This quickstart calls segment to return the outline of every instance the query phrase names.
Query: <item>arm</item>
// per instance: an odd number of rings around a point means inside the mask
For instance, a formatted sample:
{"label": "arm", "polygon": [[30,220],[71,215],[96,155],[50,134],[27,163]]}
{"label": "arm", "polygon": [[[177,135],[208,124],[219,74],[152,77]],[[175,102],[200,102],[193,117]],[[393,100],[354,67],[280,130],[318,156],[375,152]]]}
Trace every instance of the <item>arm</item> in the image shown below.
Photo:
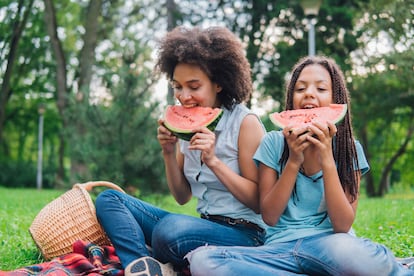
{"label": "arm", "polygon": [[169,189],[172,194],[177,202],[182,205],[186,203],[190,200],[192,195],[190,186],[183,173],[183,165],[184,161],[182,153],[178,150],[178,138],[175,136],[167,129],[163,125],[163,119],[158,120],[159,126],[157,130],[157,137],[162,148],[162,152],[164,159],[166,177]]}
{"label": "arm", "polygon": [[309,146],[309,142],[306,141],[306,134],[303,134],[304,130],[300,129],[294,131],[290,131],[290,127],[283,129],[283,133],[289,146],[289,157],[280,177],[274,169],[260,163],[259,168],[259,180],[260,202],[262,217],[265,223],[271,226],[275,226],[286,207],[294,187],[299,169],[304,160],[303,151]]}
{"label": "arm", "polygon": [[232,170],[216,156],[214,151],[215,139],[214,133],[205,128],[197,129],[193,132],[197,132],[190,142],[190,149],[197,149],[202,151],[202,161],[214,172],[217,177],[238,200],[256,212],[259,212],[258,188],[257,184],[258,178],[258,171],[253,160],[253,156],[261,140],[264,135],[264,131],[258,119],[255,115],[247,115],[243,120],[240,131],[238,140],[239,154],[239,163],[241,176]]}
{"label": "arm", "polygon": [[[328,128],[322,124],[316,123],[310,127],[311,132],[315,134],[317,138],[313,137],[310,135],[306,138],[319,149],[320,163],[323,173],[325,196],[328,212],[331,221],[335,232],[348,232],[350,229],[355,219],[358,200],[357,198],[351,203],[351,197],[348,191],[344,191],[341,185],[332,151],[332,138],[336,132],[336,126],[328,121]],[[359,183],[360,175],[358,171],[358,187]]]}
{"label": "arm", "polygon": [[284,211],[291,195],[299,168],[292,163],[287,164],[279,179],[276,171],[272,168],[260,163],[259,168],[259,181],[261,214],[264,222],[270,226],[276,225],[280,217]]}
{"label": "arm", "polygon": [[[344,192],[342,187],[337,173],[336,166],[332,168],[330,164],[326,161],[326,165],[323,166],[325,197],[329,216],[333,226],[335,232],[337,233],[341,232],[345,233],[349,231],[355,219],[358,200],[357,198],[351,203],[351,197],[348,192]],[[358,184],[359,186],[359,179]]]}

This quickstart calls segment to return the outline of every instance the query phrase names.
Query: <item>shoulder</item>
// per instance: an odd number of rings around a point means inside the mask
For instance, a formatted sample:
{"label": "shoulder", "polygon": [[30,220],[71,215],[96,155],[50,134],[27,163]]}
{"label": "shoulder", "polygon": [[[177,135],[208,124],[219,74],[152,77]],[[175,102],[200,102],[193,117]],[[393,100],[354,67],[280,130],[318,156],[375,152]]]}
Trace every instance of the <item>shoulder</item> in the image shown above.
{"label": "shoulder", "polygon": [[253,112],[245,106],[241,104],[237,104],[239,105],[235,105],[240,109],[241,114],[237,115],[242,118],[240,126],[240,134],[243,135],[247,134],[248,135],[255,135],[261,138],[262,138],[266,131],[264,126],[259,116]]}
{"label": "shoulder", "polygon": [[239,103],[234,105],[230,112],[233,114],[237,115],[239,114],[246,115],[253,112],[246,106],[243,104]]}
{"label": "shoulder", "polygon": [[264,127],[259,117],[252,113],[251,114],[247,114],[243,119],[241,124],[241,128],[250,129],[253,131],[253,129],[259,129],[259,130],[264,132]]}
{"label": "shoulder", "polygon": [[263,150],[267,152],[272,152],[277,154],[279,152],[283,151],[284,145],[284,137],[282,131],[277,131],[273,131],[267,132],[263,138],[260,145],[261,150]]}
{"label": "shoulder", "polygon": [[284,138],[283,134],[281,130],[274,130],[267,132],[265,136],[264,140],[274,142],[280,143],[284,142]]}
{"label": "shoulder", "polygon": [[236,104],[234,107],[233,111],[235,116],[241,118],[242,118],[242,126],[244,125],[249,126],[253,126],[257,125],[259,126],[263,126],[262,122],[259,116],[243,104]]}
{"label": "shoulder", "polygon": [[[249,114],[244,117],[244,118],[241,123],[240,127],[239,140],[239,148],[241,145],[254,148],[254,150],[257,148],[260,143],[266,132],[264,127],[259,118],[258,118],[253,114]],[[243,147],[240,149],[243,150]]]}
{"label": "shoulder", "polygon": [[258,166],[258,163],[262,163],[278,171],[280,170],[279,161],[281,155],[282,155],[284,147],[284,137],[282,131],[269,131],[264,137],[261,141],[260,145],[253,158]]}

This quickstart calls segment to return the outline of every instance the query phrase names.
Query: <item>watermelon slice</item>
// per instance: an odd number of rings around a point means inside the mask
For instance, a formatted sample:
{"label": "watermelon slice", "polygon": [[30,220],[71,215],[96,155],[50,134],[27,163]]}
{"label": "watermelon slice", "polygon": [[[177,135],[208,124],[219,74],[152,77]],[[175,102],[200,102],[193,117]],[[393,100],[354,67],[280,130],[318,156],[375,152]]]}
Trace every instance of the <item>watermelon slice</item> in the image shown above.
{"label": "watermelon slice", "polygon": [[314,121],[323,120],[332,122],[336,124],[342,121],[347,111],[347,104],[330,104],[330,107],[321,107],[309,109],[304,109],[288,110],[281,112],[274,112],[269,115],[271,121],[278,129],[282,129],[288,125],[292,125],[292,129],[304,127],[310,124]]}
{"label": "watermelon slice", "polygon": [[195,128],[205,126],[213,132],[223,113],[223,109],[217,108],[203,107],[199,106],[188,108],[178,105],[168,105],[164,113],[164,123],[165,127],[171,131],[175,135],[179,138],[185,140],[189,141],[194,134],[196,134],[191,131]]}

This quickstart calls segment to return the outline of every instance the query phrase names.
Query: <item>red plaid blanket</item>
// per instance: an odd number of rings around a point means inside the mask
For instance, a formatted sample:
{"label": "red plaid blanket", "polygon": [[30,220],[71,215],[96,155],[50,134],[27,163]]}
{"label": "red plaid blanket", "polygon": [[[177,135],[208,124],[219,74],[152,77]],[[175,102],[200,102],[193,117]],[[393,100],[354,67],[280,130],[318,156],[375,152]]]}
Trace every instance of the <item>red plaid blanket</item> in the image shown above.
{"label": "red plaid blanket", "polygon": [[118,256],[115,253],[115,249],[110,246],[105,246],[101,247],[94,244],[78,240],[73,245],[73,253],[57,257],[51,260],[52,261],[25,267],[12,271],[0,271],[0,276],[19,276],[46,275],[57,276],[80,275],[95,275],[120,276],[124,275]]}

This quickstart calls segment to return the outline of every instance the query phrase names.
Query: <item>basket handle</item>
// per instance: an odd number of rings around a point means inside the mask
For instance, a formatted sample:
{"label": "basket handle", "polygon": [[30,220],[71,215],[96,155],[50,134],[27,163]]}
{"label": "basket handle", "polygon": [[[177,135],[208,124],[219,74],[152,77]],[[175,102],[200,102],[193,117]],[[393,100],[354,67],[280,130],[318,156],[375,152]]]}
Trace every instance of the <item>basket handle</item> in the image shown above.
{"label": "basket handle", "polygon": [[81,183],[83,184],[78,183],[73,185],[73,188],[77,187],[79,188],[83,188],[87,191],[90,192],[94,187],[103,186],[109,188],[125,193],[125,192],[122,188],[115,184],[111,182],[105,181],[89,181],[91,182]]}

